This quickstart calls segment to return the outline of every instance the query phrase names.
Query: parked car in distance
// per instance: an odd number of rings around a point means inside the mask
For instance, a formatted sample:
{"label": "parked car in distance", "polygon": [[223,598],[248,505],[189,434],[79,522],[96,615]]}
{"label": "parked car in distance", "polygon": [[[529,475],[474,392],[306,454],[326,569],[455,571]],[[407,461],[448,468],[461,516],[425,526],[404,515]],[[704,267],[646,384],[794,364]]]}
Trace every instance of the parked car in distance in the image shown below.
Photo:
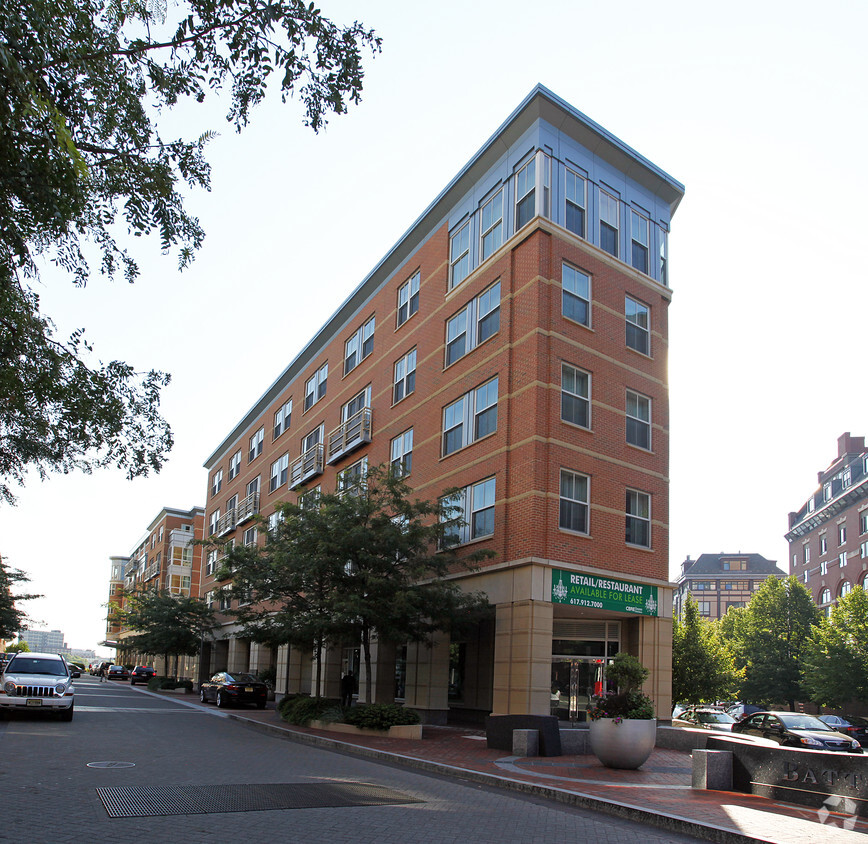
{"label": "parked car in distance", "polygon": [[676,704],[673,708],[671,717],[673,720],[679,718],[686,710],[690,708],[688,704]]}
{"label": "parked car in distance", "polygon": [[731,715],[716,708],[710,707],[690,707],[674,720],[682,724],[687,724],[693,727],[721,731],[731,731],[735,720]]}
{"label": "parked car in distance", "polygon": [[753,713],[732,726],[732,733],[745,734],[775,742],[783,746],[796,747],[808,749],[857,753],[863,752],[859,742],[842,733],[833,730],[817,717],[800,713],[773,711]]}
{"label": "parked car in distance", "polygon": [[110,680],[128,680],[130,677],[130,672],[124,665],[111,665],[108,669],[106,676]]}
{"label": "parked car in distance", "polygon": [[755,704],[745,703],[737,703],[727,709],[726,712],[733,717],[736,721],[740,720],[753,713],[767,711],[767,707]]}
{"label": "parked car in distance", "polygon": [[147,666],[136,666],[130,673],[130,684],[133,685],[142,682],[147,684],[150,679],[156,676],[156,672],[154,668]]}
{"label": "parked car in distance", "polygon": [[268,691],[267,685],[252,674],[246,673],[238,673],[218,672],[207,681],[200,684],[200,699],[202,703],[214,702],[221,708],[244,703],[254,704],[260,709],[264,708],[266,704]]}
{"label": "parked car in distance", "polygon": [[821,715],[817,717],[826,724],[833,730],[851,737],[857,740],[864,746],[868,743],[868,721],[864,717],[847,715],[843,716],[833,715]]}
{"label": "parked car in distance", "polygon": [[12,711],[30,711],[55,712],[62,721],[71,721],[74,713],[74,693],[73,680],[66,662],[59,654],[35,652],[26,652],[15,656],[6,664],[0,679],[0,714]]}

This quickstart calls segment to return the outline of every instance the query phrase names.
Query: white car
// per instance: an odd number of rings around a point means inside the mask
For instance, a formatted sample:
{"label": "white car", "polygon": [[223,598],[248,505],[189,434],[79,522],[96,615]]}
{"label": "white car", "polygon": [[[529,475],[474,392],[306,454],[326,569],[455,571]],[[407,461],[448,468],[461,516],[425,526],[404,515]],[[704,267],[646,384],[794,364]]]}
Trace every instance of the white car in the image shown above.
{"label": "white car", "polygon": [[15,710],[44,711],[56,712],[63,721],[72,721],[74,709],[74,691],[72,673],[64,659],[58,654],[26,652],[17,654],[6,665],[0,678],[0,714]]}

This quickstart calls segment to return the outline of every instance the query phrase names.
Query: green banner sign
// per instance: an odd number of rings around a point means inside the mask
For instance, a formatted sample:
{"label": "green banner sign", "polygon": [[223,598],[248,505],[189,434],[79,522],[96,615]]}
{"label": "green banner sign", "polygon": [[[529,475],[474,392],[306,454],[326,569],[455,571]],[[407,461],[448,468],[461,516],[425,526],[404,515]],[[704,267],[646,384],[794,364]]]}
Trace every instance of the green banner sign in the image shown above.
{"label": "green banner sign", "polygon": [[658,616],[658,591],[656,586],[638,583],[556,569],[552,569],[551,601],[555,603],[652,616]]}

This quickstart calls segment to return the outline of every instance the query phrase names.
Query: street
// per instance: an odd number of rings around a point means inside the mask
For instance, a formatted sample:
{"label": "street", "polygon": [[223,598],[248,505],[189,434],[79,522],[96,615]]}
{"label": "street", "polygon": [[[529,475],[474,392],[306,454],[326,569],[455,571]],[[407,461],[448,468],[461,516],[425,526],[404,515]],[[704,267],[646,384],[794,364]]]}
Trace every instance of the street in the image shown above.
{"label": "street", "polygon": [[[228,718],[214,707],[202,707],[189,697],[156,696],[123,682],[104,682],[85,675],[76,681],[75,717],[71,723],[25,713],[0,722],[0,792],[3,796],[0,840],[94,842],[180,841],[191,844],[229,837],[246,841],[350,843],[424,841],[433,844],[471,841],[477,844],[576,842],[644,842],[648,844],[697,840],[633,823],[439,777],[425,775],[264,735]],[[128,817],[130,805],[146,806],[141,817]],[[250,811],[254,806],[293,806]]]}

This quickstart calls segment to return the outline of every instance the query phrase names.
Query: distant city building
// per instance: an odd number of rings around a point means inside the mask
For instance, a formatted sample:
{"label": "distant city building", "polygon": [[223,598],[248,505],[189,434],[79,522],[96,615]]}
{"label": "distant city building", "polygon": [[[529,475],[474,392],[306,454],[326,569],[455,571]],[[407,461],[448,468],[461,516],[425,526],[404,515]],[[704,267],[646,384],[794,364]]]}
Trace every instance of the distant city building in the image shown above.
{"label": "distant city building", "polygon": [[58,630],[45,631],[35,630],[24,630],[19,632],[19,641],[26,643],[31,651],[53,653],[67,650],[62,631]]}
{"label": "distant city building", "polygon": [[688,557],[683,563],[674,600],[674,613],[679,616],[688,592],[696,600],[701,616],[713,619],[721,618],[729,608],[746,606],[752,595],[769,576],[783,578],[787,574],[775,565],[775,561],[770,561],[758,554],[702,554],[696,561]]}
{"label": "distant city building", "polygon": [[817,604],[826,615],[841,596],[848,594],[854,585],[868,587],[868,477],[868,456],[864,437],[853,437],[848,431],[838,438],[837,456],[826,469],[818,472],[818,486],[799,510],[789,514],[789,530],[785,537],[789,543],[790,571],[808,588]]}

